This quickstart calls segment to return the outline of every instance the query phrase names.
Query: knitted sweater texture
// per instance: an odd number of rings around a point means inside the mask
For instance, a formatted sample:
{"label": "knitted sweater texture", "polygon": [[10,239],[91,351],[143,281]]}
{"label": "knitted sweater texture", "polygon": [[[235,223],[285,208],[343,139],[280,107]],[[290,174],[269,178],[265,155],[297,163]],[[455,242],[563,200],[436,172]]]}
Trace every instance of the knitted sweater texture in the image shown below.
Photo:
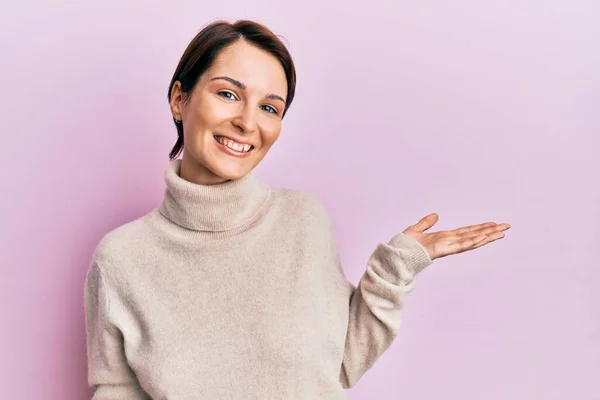
{"label": "knitted sweater texture", "polygon": [[84,291],[89,385],[94,388],[93,400],[186,399],[334,400],[346,398],[344,389],[352,387],[390,345],[398,333],[404,298],[414,288],[416,275],[432,262],[425,249],[412,237],[399,232],[387,243],[379,243],[367,262],[365,271],[356,287],[346,279],[335,248],[333,230],[327,213],[314,197],[302,191],[274,189],[251,173],[240,179],[216,185],[199,185],[183,180],[179,175],[181,160],[174,160],[165,170],[166,189],[162,204],[142,217],[118,227],[105,235],[96,246],[87,274]]}

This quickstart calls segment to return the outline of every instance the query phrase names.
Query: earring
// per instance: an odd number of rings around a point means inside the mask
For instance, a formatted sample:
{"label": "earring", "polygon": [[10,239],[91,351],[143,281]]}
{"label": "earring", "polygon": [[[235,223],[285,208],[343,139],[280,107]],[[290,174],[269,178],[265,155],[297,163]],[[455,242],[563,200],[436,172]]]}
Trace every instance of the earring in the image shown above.
{"label": "earring", "polygon": [[181,120],[176,118],[175,120],[177,124],[181,123]]}

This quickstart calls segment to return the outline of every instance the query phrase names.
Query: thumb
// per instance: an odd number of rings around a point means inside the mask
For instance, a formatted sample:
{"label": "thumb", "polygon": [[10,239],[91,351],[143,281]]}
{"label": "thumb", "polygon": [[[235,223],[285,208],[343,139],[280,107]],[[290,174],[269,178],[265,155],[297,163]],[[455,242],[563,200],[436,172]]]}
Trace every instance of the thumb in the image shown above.
{"label": "thumb", "polygon": [[423,232],[427,230],[433,226],[439,219],[439,217],[437,213],[432,213],[422,218],[417,224],[413,225],[413,227],[412,228],[420,232]]}

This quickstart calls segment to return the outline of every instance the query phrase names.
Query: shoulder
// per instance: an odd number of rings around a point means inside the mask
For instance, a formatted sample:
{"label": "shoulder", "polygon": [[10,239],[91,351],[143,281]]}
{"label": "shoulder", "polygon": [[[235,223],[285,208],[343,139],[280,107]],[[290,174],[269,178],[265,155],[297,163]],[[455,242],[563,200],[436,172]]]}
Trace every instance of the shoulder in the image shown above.
{"label": "shoulder", "polygon": [[274,192],[275,202],[284,215],[293,216],[298,218],[314,220],[316,222],[324,224],[330,224],[330,218],[324,206],[315,195],[303,190],[281,189],[276,189]]}
{"label": "shoulder", "polygon": [[103,272],[109,272],[107,270],[134,258],[143,256],[144,243],[147,243],[152,234],[152,230],[149,220],[156,213],[156,209],[147,214],[134,220],[125,223],[104,234],[96,245],[92,255],[92,261],[101,267]]}

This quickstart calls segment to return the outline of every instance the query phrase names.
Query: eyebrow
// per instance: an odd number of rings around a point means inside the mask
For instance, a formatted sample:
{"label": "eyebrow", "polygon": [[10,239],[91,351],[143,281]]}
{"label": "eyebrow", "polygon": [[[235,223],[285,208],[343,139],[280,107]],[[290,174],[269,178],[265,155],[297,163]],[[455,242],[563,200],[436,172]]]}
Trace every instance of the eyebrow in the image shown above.
{"label": "eyebrow", "polygon": [[[237,87],[243,90],[244,90],[248,87],[247,86],[241,82],[237,80],[227,76],[220,76],[212,78],[211,77],[210,81],[217,80],[225,80],[231,83]],[[272,93],[268,93],[270,94],[267,94],[266,98],[271,99],[276,99],[282,101],[285,106],[286,102],[281,96]]]}

